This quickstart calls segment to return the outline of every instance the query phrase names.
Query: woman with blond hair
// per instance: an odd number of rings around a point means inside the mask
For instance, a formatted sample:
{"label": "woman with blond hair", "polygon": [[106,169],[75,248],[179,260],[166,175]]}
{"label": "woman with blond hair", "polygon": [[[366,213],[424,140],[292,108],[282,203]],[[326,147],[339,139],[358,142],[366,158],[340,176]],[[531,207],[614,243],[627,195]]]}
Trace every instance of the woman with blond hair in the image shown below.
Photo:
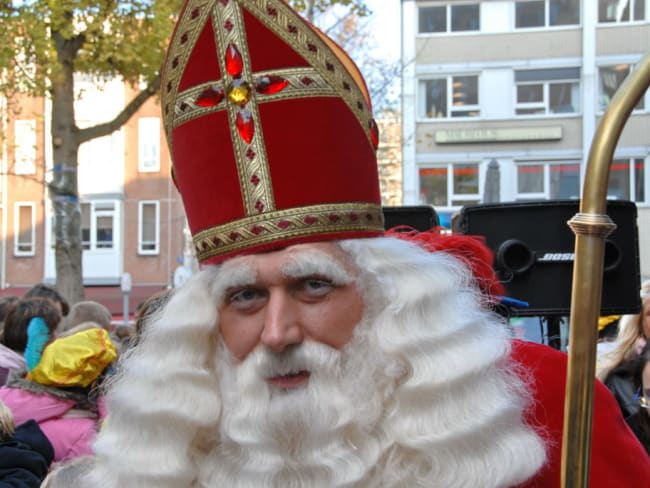
{"label": "woman with blond hair", "polygon": [[619,329],[613,349],[602,356],[597,372],[597,377],[602,380],[614,395],[622,411],[625,418],[638,413],[639,405],[635,397],[634,375],[636,360],[650,337],[650,279],[642,284],[640,293],[642,302],[642,306],[639,314],[626,315],[621,318],[619,324]]}
{"label": "woman with blond hair", "polygon": [[628,424],[650,456],[650,342],[644,348],[637,361],[634,379],[636,388],[636,397],[640,407],[638,413],[626,419]]}

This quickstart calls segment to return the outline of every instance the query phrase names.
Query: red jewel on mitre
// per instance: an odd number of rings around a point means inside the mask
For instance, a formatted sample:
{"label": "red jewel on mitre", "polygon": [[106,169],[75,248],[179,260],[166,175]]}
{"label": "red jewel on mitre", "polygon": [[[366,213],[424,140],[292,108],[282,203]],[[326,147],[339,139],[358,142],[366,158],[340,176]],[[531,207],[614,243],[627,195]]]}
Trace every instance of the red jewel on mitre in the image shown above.
{"label": "red jewel on mitre", "polygon": [[203,263],[216,263],[240,253],[259,252],[298,243],[358,237],[373,237],[384,233],[376,158],[379,137],[367,90],[359,70],[341,48],[299,16],[283,0],[186,0],[171,40],[163,72],[162,99],[164,125],[174,165],[174,179],[184,203],[198,258]]}

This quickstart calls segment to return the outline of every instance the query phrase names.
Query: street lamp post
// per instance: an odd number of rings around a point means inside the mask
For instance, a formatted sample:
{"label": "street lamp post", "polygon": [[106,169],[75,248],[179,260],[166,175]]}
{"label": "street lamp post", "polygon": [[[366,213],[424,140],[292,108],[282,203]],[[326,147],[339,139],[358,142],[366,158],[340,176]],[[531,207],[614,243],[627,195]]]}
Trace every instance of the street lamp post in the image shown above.
{"label": "street lamp post", "polygon": [[124,325],[129,325],[129,295],[131,291],[132,287],[132,280],[131,275],[128,271],[122,274],[120,285],[123,295],[123,321]]}

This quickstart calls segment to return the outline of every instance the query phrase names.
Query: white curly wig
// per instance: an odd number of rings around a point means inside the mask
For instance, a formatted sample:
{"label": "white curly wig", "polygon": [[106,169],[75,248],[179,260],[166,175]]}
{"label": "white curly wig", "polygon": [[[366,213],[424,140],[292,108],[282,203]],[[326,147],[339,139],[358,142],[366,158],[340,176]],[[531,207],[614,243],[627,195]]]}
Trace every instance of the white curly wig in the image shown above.
{"label": "white curly wig", "polygon": [[510,360],[510,338],[503,320],[480,306],[481,297],[466,266],[444,252],[429,253],[410,243],[392,237],[340,241],[358,271],[357,281],[367,308],[351,342],[338,352],[320,344],[305,344],[297,359],[325,371],[296,396],[276,398],[254,377],[269,351],[257,351],[237,365],[219,338],[217,308],[223,297],[219,266],[208,266],[186,283],[146,328],[140,344],[126,356],[107,396],[109,416],[95,444],[96,458],[87,486],[180,488],[185,487],[407,487],[483,488],[516,486],[532,476],[545,462],[544,440],[523,420],[530,396],[522,376]]}

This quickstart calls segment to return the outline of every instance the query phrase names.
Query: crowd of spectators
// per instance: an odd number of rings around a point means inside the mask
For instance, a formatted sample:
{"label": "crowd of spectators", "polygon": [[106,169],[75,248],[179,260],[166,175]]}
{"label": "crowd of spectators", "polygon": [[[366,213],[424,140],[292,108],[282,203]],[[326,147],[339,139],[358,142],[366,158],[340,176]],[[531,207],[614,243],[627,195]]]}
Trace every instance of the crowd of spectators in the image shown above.
{"label": "crowd of spectators", "polygon": [[88,467],[93,442],[107,414],[103,404],[102,386],[114,371],[120,355],[135,344],[149,317],[164,303],[170,292],[162,291],[139,305],[134,325],[113,325],[111,311],[98,301],[86,300],[70,305],[56,289],[44,284],[36,284],[21,296],[0,296],[0,486],[41,487],[73,487],[68,481]]}

